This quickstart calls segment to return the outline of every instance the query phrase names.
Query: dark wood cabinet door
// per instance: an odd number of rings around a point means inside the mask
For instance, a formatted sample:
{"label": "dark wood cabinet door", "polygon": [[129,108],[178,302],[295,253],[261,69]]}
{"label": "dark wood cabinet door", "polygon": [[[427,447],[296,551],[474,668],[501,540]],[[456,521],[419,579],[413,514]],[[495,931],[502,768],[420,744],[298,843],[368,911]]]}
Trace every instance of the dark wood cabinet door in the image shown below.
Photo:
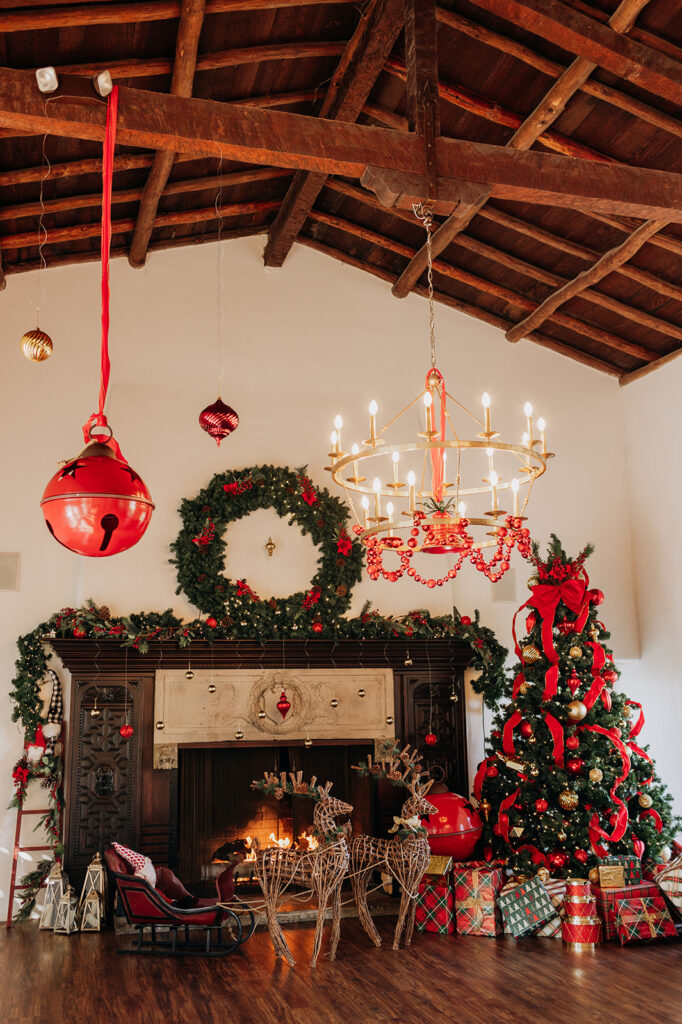
{"label": "dark wood cabinet door", "polygon": [[[463,686],[463,674],[458,673],[454,675],[433,675],[413,674],[403,676],[403,707],[405,740],[418,748],[423,754],[425,767],[433,771],[434,778],[439,779],[442,771],[447,788],[468,797],[469,788],[467,762],[466,725]],[[425,736],[430,732],[436,736],[436,745],[426,746]]]}

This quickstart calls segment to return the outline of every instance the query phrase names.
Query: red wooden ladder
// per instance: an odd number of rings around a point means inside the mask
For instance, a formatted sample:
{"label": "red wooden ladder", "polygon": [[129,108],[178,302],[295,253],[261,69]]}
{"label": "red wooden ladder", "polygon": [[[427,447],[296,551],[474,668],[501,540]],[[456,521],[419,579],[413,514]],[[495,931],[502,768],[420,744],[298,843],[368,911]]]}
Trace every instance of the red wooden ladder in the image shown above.
{"label": "red wooden ladder", "polygon": [[[18,809],[10,884],[8,902],[8,910],[6,922],[6,928],[11,928],[13,922],[14,908],[13,904],[15,891],[29,887],[16,881],[17,867],[20,852],[52,852],[52,847],[48,845],[36,846],[21,846],[21,837],[22,817],[29,815],[43,815],[48,813],[52,808],[47,808],[31,810],[24,810],[21,805]],[[41,888],[46,884],[46,880],[42,883]]]}

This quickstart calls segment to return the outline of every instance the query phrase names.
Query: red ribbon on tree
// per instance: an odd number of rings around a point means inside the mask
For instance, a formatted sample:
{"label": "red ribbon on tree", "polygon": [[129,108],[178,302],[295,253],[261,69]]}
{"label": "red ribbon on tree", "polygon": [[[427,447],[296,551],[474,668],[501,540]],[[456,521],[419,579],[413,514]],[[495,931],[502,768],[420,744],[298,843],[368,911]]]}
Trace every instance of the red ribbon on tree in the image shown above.
{"label": "red ribbon on tree", "polygon": [[596,732],[608,738],[620,753],[622,761],[622,771],[620,776],[616,778],[609,792],[612,804],[617,806],[616,819],[610,836],[599,824],[599,815],[595,812],[589,822],[588,831],[592,848],[599,857],[607,856],[608,850],[599,840],[604,839],[610,842],[618,842],[624,836],[628,822],[628,813],[627,808],[621,799],[616,795],[616,791],[620,785],[628,776],[630,769],[630,758],[626,747],[621,738],[616,734],[614,729],[607,729],[598,725],[583,725],[580,729],[592,732]]}
{"label": "red ribbon on tree", "polygon": [[489,764],[496,762],[496,757],[483,758],[485,759],[479,764],[474,780],[472,790],[474,798],[478,801],[480,801],[482,793],[482,785],[486,770]]}
{"label": "red ribbon on tree", "polygon": [[[649,755],[644,750],[631,740],[627,740],[627,745],[632,751],[644,759],[653,766],[653,762]],[[642,785],[648,785],[653,781],[654,775],[653,771],[649,778],[643,781]]]}
{"label": "red ribbon on tree", "polygon": [[[509,796],[504,799],[500,804],[498,818],[498,822],[500,829],[500,834],[506,843],[509,843],[509,816],[506,812],[514,803],[520,792],[520,786]],[[524,782],[527,777],[521,774],[521,777]]]}
{"label": "red ribbon on tree", "polygon": [[536,847],[532,844],[526,844],[515,848],[516,854],[527,851],[530,852],[531,860],[533,864],[540,864],[547,867],[548,863],[547,857]]}
{"label": "red ribbon on tree", "polygon": [[553,743],[553,755],[555,763],[560,767],[564,768],[564,731],[563,727],[557,719],[549,712],[545,710],[543,713],[545,722],[552,737]]}
{"label": "red ribbon on tree", "polygon": [[515,700],[519,693],[521,687],[525,681],[525,677],[523,672],[519,672],[516,677],[513,684],[512,691],[512,699]]}
{"label": "red ribbon on tree", "polygon": [[652,817],[654,821],[657,832],[661,832],[663,828],[663,822],[657,810],[653,808],[643,810],[640,814],[640,819],[647,817]]}
{"label": "red ribbon on tree", "polygon": [[504,725],[502,736],[502,744],[504,752],[508,754],[515,754],[515,750],[513,738],[513,730],[519,724],[523,717],[520,710],[516,709]]}
{"label": "red ribbon on tree", "polygon": [[593,656],[591,669],[593,681],[583,701],[588,710],[592,708],[606,685],[606,681],[600,674],[606,662],[606,656],[603,648],[598,642],[587,641],[586,646],[591,647],[593,652]]}
{"label": "red ribbon on tree", "polygon": [[635,724],[631,726],[629,735],[632,738],[636,737],[641,731],[645,723],[644,715],[641,703],[630,699],[627,699],[626,705],[639,708],[639,715]]}

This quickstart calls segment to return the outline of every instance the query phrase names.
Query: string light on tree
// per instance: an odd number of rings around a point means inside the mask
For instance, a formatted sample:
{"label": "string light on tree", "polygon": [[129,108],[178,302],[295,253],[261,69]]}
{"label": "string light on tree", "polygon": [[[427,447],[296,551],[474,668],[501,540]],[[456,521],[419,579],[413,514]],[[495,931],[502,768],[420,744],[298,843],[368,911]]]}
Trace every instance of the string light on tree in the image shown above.
{"label": "string light on tree", "polygon": [[[432,589],[453,580],[467,561],[495,583],[509,569],[512,550],[529,553],[529,533],[524,524],[526,508],[535,482],[545,472],[552,453],[546,449],[544,420],[540,438],[534,437],[533,408],[527,401],[524,406],[526,430],[522,442],[503,440],[493,425],[492,400],[487,390],[481,397],[482,419],[450,395],[436,361],[431,247],[432,211],[420,205],[414,213],[425,225],[427,238],[431,364],[422,390],[381,428],[377,429],[377,401],[369,403],[369,437],[346,453],[340,447],[341,416],[335,418],[328,470],[350,497],[358,524],[353,528],[367,550],[368,577],[395,582],[404,575]],[[453,562],[443,576],[421,575],[411,563],[415,553],[450,555]],[[417,432],[407,430],[405,426],[413,412],[419,411]],[[448,455],[453,479],[447,480]],[[359,500],[361,511],[355,508],[354,498]]]}

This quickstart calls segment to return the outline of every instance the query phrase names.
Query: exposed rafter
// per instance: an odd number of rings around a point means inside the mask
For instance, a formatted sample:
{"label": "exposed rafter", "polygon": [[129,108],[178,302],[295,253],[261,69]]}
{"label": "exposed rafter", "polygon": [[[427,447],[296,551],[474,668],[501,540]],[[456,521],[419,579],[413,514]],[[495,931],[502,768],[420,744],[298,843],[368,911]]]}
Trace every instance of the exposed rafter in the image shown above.
{"label": "exposed rafter", "polygon": [[[128,258],[131,266],[138,268],[144,265],[159,202],[173,167],[175,151],[157,151],[141,198]],[[182,7],[177,36],[175,58],[170,90],[172,94],[187,97],[192,95],[199,41],[204,19],[206,0],[182,0]]]}
{"label": "exposed rafter", "polygon": [[[540,103],[523,121],[507,144],[508,149],[529,150],[563,111],[568,101],[586,80],[596,65],[579,58],[562,74]],[[493,193],[492,188],[482,189],[472,202],[463,202],[438,229],[433,236],[432,245],[435,254],[442,252],[461,231],[465,230]],[[406,297],[426,269],[427,255],[425,245],[419,251],[393,287],[393,294],[398,297]],[[643,5],[642,0],[623,0],[610,20],[619,31],[625,31],[630,28],[636,15]]]}
{"label": "exposed rafter", "polygon": [[[328,88],[319,116],[326,119],[353,122],[357,120],[402,27],[403,0],[372,0],[348,45]],[[264,253],[264,265],[272,267],[282,266],[326,179],[327,175],[311,172],[297,172],[270,232]]]}

